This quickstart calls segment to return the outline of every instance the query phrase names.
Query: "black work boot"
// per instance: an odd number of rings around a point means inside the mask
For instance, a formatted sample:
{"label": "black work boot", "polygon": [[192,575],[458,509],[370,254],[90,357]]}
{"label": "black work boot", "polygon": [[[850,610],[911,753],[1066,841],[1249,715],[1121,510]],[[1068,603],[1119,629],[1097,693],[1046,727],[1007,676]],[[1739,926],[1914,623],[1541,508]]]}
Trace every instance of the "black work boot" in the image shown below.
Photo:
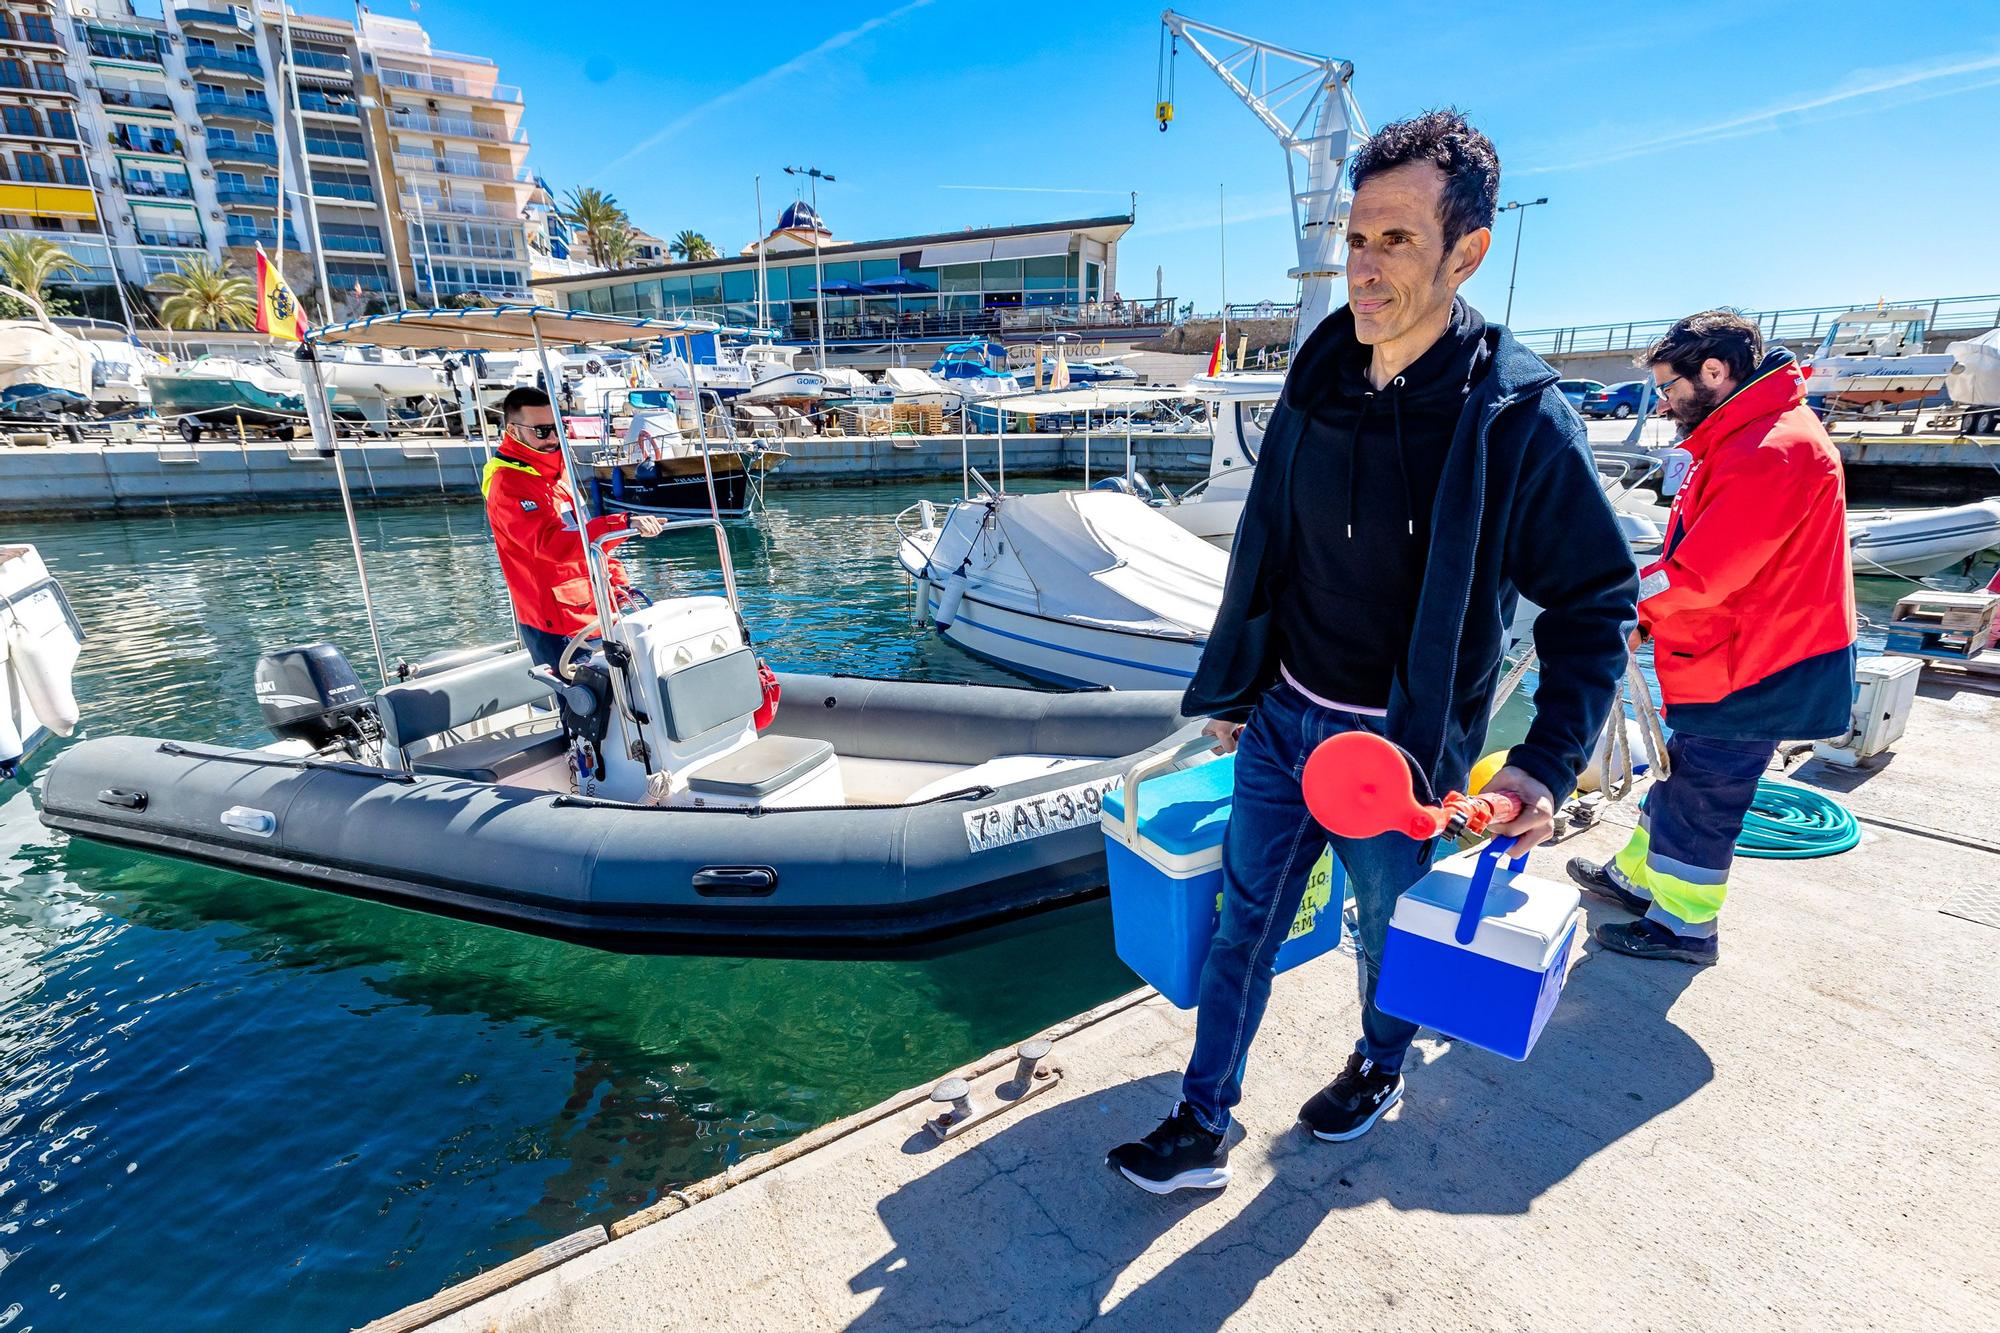
{"label": "black work boot", "polygon": [[1608,865],[1597,864],[1577,856],[1566,863],[1566,870],[1570,877],[1586,894],[1642,916],[1651,907],[1650,901],[1624,888],[1611,874]]}

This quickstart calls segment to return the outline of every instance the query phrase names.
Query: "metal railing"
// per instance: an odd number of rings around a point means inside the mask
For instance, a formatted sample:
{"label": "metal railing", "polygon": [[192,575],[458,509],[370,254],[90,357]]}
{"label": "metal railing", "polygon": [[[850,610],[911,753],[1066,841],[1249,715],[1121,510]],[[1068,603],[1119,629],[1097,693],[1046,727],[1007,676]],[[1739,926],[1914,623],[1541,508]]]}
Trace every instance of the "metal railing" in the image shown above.
{"label": "metal railing", "polygon": [[244,26],[239,16],[239,11],[234,8],[218,10],[195,7],[181,7],[174,10],[176,22],[185,27],[190,24],[214,26],[243,30]]}
{"label": "metal railing", "polygon": [[225,185],[218,185],[216,192],[219,204],[230,206],[243,206],[275,208],[278,202],[278,195],[276,189],[255,189]]}
{"label": "metal railing", "polygon": [[352,98],[338,97],[331,98],[316,92],[301,92],[298,99],[300,110],[308,112],[359,118],[359,107]]}
{"label": "metal railing", "polygon": [[106,105],[143,109],[162,110],[172,110],[173,102],[165,91],[126,85],[100,83],[99,94]]}
{"label": "metal railing", "polygon": [[142,229],[136,233],[140,245],[167,248],[190,249],[203,249],[206,245],[205,239],[200,232],[161,232]]}
{"label": "metal railing", "polygon": [[[1914,309],[1926,312],[1928,332],[1977,331],[2000,325],[2000,294],[1927,298],[1909,301],[1867,302],[1743,313],[1757,322],[1767,342],[1817,342],[1839,317],[1854,310],[1879,306],[1892,309]],[[1672,318],[1524,331],[1516,335],[1525,346],[1542,355],[1640,352],[1668,331],[1679,317]]]}
{"label": "metal railing", "polygon": [[[827,317],[827,342],[892,342],[1027,333],[1076,333],[1081,331],[1153,327],[1166,324],[1176,301],[1170,297],[1155,301],[1133,302],[1102,302],[1021,308],[966,311],[905,310],[898,313]],[[756,322],[755,302],[729,302],[670,307],[666,314],[734,325]],[[782,313],[790,303],[778,303],[769,316],[784,341],[814,342],[813,315],[809,312],[789,319]],[[640,309],[619,308],[613,313],[651,315],[662,313],[657,306]]]}
{"label": "metal railing", "polygon": [[503,127],[481,123],[468,118],[431,116],[409,113],[394,116],[389,123],[392,130],[435,134],[500,143],[526,143],[525,131],[518,131],[510,137]]}
{"label": "metal railing", "polygon": [[317,52],[303,47],[294,47],[292,62],[298,69],[308,71],[329,71],[339,73],[352,73],[352,61],[344,55]]}
{"label": "metal railing", "polygon": [[519,87],[498,83],[476,86],[457,78],[410,71],[384,66],[378,72],[384,85],[419,91],[514,103],[523,101]]}
{"label": "metal railing", "polygon": [[420,156],[398,153],[393,156],[394,165],[400,171],[424,172],[503,182],[524,182],[528,178],[525,168],[516,169],[462,158]]}
{"label": "metal railing", "polygon": [[526,262],[528,257],[524,250],[514,247],[481,245],[440,239],[434,235],[426,241],[418,237],[413,226],[409,245],[415,250],[427,250],[433,257],[441,259],[465,259],[506,262],[517,264]]}
{"label": "metal railing", "polygon": [[126,195],[137,198],[165,198],[191,201],[194,197],[190,182],[185,178],[174,180],[129,176],[121,179],[120,183]]}
{"label": "metal railing", "polygon": [[261,77],[263,70],[261,62],[256,59],[191,47],[184,56],[189,69],[199,69],[257,77]]}
{"label": "metal railing", "polygon": [[305,138],[305,150],[310,155],[339,158],[360,161],[366,160],[366,146],[361,143],[308,134]]}
{"label": "metal railing", "polygon": [[373,204],[377,197],[372,186],[328,181],[315,178],[313,185],[313,196],[322,199],[336,199]]}
{"label": "metal railing", "polygon": [[232,116],[260,121],[266,124],[273,123],[273,109],[264,99],[207,93],[197,95],[195,104],[198,113],[204,116],[213,115]]}
{"label": "metal railing", "polygon": [[[233,224],[225,230],[225,245],[247,247],[258,244],[273,248],[277,240],[277,232],[275,228],[244,227]],[[285,233],[285,244],[288,249],[300,249],[298,238],[288,224]]]}
{"label": "metal railing", "polygon": [[412,198],[409,191],[404,191],[406,211],[413,216],[420,211],[426,215],[470,216],[498,219],[514,222],[520,222],[520,214],[483,200],[463,199],[440,199],[435,201],[420,197]]}
{"label": "metal railing", "polygon": [[276,149],[265,149],[252,144],[236,141],[209,139],[206,144],[208,156],[214,161],[245,161],[274,166],[277,161]]}
{"label": "metal railing", "polygon": [[369,254],[385,254],[384,243],[379,237],[352,236],[330,233],[323,230],[321,234],[321,247],[330,252],[338,252]]}

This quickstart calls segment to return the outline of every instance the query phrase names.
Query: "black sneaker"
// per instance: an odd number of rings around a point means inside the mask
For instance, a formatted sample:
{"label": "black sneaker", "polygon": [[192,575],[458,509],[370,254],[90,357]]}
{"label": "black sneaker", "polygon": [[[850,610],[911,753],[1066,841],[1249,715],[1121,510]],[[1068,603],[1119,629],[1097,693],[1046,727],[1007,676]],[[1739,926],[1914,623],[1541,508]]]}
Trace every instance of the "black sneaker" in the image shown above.
{"label": "black sneaker", "polygon": [[1610,875],[1608,867],[1577,857],[1567,861],[1566,870],[1573,881],[1587,894],[1643,916],[1651,905],[1648,900],[1625,889]]}
{"label": "black sneaker", "polygon": [[1329,1142],[1346,1142],[1364,1135],[1401,1096],[1405,1084],[1400,1074],[1379,1073],[1373,1061],[1355,1052],[1340,1077],[1312,1097],[1300,1110],[1299,1119],[1317,1139]]}
{"label": "black sneaker", "polygon": [[1182,1101],[1162,1124],[1139,1141],[1122,1144],[1107,1153],[1106,1161],[1131,1182],[1147,1192],[1163,1195],[1183,1189],[1220,1189],[1228,1183],[1231,1175],[1223,1135],[1211,1133],[1197,1121],[1190,1107]]}
{"label": "black sneaker", "polygon": [[1595,930],[1595,937],[1603,946],[1624,954],[1645,959],[1676,961],[1700,967],[1711,966],[1719,961],[1719,937],[1683,937],[1651,918],[1642,917],[1634,922],[1601,925]]}

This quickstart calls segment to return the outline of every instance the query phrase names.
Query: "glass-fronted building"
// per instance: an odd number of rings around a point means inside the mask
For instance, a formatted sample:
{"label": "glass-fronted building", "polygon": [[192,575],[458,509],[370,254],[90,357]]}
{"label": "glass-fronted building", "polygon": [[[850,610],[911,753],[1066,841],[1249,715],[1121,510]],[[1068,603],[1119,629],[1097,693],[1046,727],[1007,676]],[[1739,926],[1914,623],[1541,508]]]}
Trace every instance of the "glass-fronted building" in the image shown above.
{"label": "glass-fronted building", "polygon": [[[834,241],[806,206],[795,204],[763,242],[762,303],[759,298],[758,242],[736,256],[537,280],[537,291],[571,308],[630,315],[673,314],[714,320],[734,327],[774,327],[782,337],[810,341],[822,297],[829,340],[876,340],[992,328],[1013,312],[1074,312],[1115,302],[1116,246],[1133,219],[1120,215],[859,242]],[[815,232],[821,237],[816,263],[812,242]]]}

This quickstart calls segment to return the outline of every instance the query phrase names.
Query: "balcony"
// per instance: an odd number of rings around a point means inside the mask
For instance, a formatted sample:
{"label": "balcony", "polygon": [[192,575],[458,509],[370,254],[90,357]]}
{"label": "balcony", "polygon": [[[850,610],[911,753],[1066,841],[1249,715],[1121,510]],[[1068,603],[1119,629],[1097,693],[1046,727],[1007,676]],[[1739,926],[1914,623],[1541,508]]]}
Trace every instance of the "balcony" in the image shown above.
{"label": "balcony", "polygon": [[179,249],[206,249],[206,242],[201,232],[169,231],[155,231],[142,228],[137,231],[138,242],[143,246]]}
{"label": "balcony", "polygon": [[377,197],[372,186],[323,181],[315,178],[313,185],[314,198],[324,201],[339,201],[374,205]]}
{"label": "balcony", "polygon": [[[81,134],[73,125],[66,128],[60,127],[51,122],[46,124],[31,113],[23,117],[0,123],[0,137],[19,139],[53,140],[71,143],[83,142]],[[10,112],[18,109],[9,107]]]}
{"label": "balcony", "polygon": [[351,98],[331,98],[319,92],[301,92],[298,98],[298,105],[302,112],[354,118],[359,118],[359,107]]}
{"label": "balcony", "polygon": [[59,70],[46,67],[36,67],[31,74],[25,74],[11,67],[0,67],[0,88],[75,94],[75,85]]}
{"label": "balcony", "polygon": [[[225,242],[226,246],[249,248],[260,244],[269,248],[275,248],[277,241],[277,228],[248,228],[232,225],[226,229]],[[296,235],[288,225],[286,229],[286,248],[295,250],[299,248]]]}
{"label": "balcony", "polygon": [[476,179],[504,182],[525,182],[529,176],[524,168],[512,168],[478,161],[474,159],[396,154],[392,160],[398,171],[448,175]]}
{"label": "balcony", "polygon": [[195,105],[198,113],[201,117],[217,116],[247,120],[268,125],[273,124],[273,110],[265,99],[212,94],[198,94]]}
{"label": "balcony", "polygon": [[278,203],[278,192],[273,188],[262,189],[219,184],[216,191],[218,202],[224,207],[239,207],[276,208]]}
{"label": "balcony", "polygon": [[295,46],[292,55],[292,64],[300,73],[317,72],[348,75],[352,74],[352,62],[346,55],[320,52],[307,48]]}
{"label": "balcony", "polygon": [[188,178],[126,177],[119,182],[127,196],[141,199],[156,198],[191,200],[194,196]]}
{"label": "balcony", "polygon": [[262,63],[253,58],[212,50],[207,50],[190,46],[185,57],[189,70],[199,70],[251,78],[261,78],[263,74]]}
{"label": "balcony", "polygon": [[242,21],[238,10],[233,8],[218,10],[189,7],[174,10],[175,21],[183,27],[211,27],[228,29],[234,31],[248,31],[247,25]]}
{"label": "balcony", "polygon": [[134,134],[129,127],[117,126],[108,141],[109,145],[119,150],[135,153],[159,156],[179,156],[185,154],[185,143],[177,136],[166,134]]}
{"label": "balcony", "polygon": [[0,42],[60,49],[60,43],[52,24],[47,17],[39,15],[23,15],[20,27],[16,27],[10,15],[0,11]]}
{"label": "balcony", "polygon": [[443,239],[435,235],[430,236],[427,242],[421,237],[413,235],[410,244],[413,252],[424,251],[439,259],[452,258],[518,264],[528,262],[528,257],[521,248],[510,246],[493,246]]}
{"label": "balcony", "polygon": [[441,215],[491,218],[514,222],[520,222],[520,211],[480,199],[452,198],[425,199],[420,196],[413,197],[405,190],[402,202],[407,215],[414,217],[418,215]]}
{"label": "balcony", "polygon": [[172,111],[173,101],[164,89],[155,89],[129,85],[116,85],[101,82],[98,94],[106,106],[165,111]]}
{"label": "balcony", "polygon": [[244,162],[275,167],[278,159],[275,149],[267,149],[238,141],[218,140],[210,139],[207,143],[207,153],[211,161],[222,162]]}
{"label": "balcony", "polygon": [[391,118],[390,127],[399,133],[424,133],[498,143],[527,144],[525,131],[517,131],[510,137],[501,126],[478,122],[467,118],[430,116],[411,113],[400,113]]}
{"label": "balcony", "polygon": [[163,62],[158,41],[148,39],[121,37],[92,32],[87,41],[87,46],[92,57],[158,65]]}
{"label": "balcony", "polygon": [[335,252],[370,255],[380,255],[385,253],[384,244],[379,237],[353,236],[329,233],[323,230],[321,234],[321,246],[329,253]]}
{"label": "balcony", "polygon": [[360,143],[309,134],[305,138],[305,149],[308,155],[354,161],[365,161],[367,157],[366,146]]}
{"label": "balcony", "polygon": [[428,94],[439,94],[519,104],[523,99],[519,87],[499,83],[474,85],[457,78],[392,68],[384,66],[378,71],[384,86],[409,89]]}

